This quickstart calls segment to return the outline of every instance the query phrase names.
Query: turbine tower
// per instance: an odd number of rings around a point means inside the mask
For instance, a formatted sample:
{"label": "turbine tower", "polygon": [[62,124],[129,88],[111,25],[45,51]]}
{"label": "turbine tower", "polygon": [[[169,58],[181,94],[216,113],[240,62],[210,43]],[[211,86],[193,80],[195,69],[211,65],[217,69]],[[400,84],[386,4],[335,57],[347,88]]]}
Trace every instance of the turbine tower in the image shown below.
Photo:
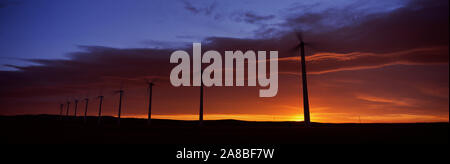
{"label": "turbine tower", "polygon": [[63,112],[64,108],[63,110],[64,105],[62,102],[60,105],[59,118],[61,121],[63,114]]}
{"label": "turbine tower", "polygon": [[121,116],[122,104],[122,99],[124,91],[121,89],[119,90],[115,93],[119,93],[119,100],[118,115],[117,122],[120,127]]}
{"label": "turbine tower", "polygon": [[152,88],[154,85],[154,83],[152,82],[147,82],[148,84],[148,90],[149,98],[148,102],[149,100],[148,109],[148,125],[152,124],[151,123],[151,115],[152,99]]}
{"label": "turbine tower", "polygon": [[310,114],[309,101],[307,85],[307,76],[306,69],[305,50],[305,43],[303,42],[303,38],[301,33],[297,33],[297,37],[300,42],[300,44],[298,45],[300,49],[301,65],[302,75],[302,82],[303,96],[303,100],[304,118],[304,122],[306,126],[309,126],[310,124]]}
{"label": "turbine tower", "polygon": [[79,99],[75,99],[74,103],[75,101],[74,115],[75,119],[77,115],[77,114],[78,100]]}
{"label": "turbine tower", "polygon": [[102,96],[98,96],[99,100],[99,104],[98,117],[98,124],[101,124],[101,119],[102,107],[103,97],[105,96],[100,95]]}
{"label": "turbine tower", "polygon": [[85,104],[84,119],[84,123],[86,124],[87,123],[87,119],[88,105],[89,99],[87,98],[83,99],[85,100]]}
{"label": "turbine tower", "polygon": [[199,124],[202,124],[203,122],[203,86],[202,75],[203,71],[202,69],[200,76],[201,77],[200,80],[201,85],[200,86],[200,104],[199,119]]}
{"label": "turbine tower", "polygon": [[70,116],[69,115],[69,111],[70,101],[67,102],[66,113],[66,117]]}

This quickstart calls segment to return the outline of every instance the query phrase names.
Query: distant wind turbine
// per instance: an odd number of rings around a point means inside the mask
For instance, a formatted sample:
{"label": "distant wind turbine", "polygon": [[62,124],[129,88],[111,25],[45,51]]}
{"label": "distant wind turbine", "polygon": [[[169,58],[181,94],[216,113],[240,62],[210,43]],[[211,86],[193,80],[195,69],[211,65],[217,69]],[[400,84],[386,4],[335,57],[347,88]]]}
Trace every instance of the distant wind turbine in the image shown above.
{"label": "distant wind turbine", "polygon": [[122,104],[122,99],[124,91],[124,89],[123,91],[121,86],[120,90],[116,91],[116,93],[119,93],[119,103],[118,112],[117,123],[120,127],[121,116]]}
{"label": "distant wind turbine", "polygon": [[101,124],[101,120],[102,108],[102,104],[104,96],[100,95],[99,97],[98,95],[99,103],[98,118],[98,124]]}
{"label": "distant wind turbine", "polygon": [[63,112],[64,108],[63,110],[64,104],[61,103],[60,105],[59,114],[59,118],[61,121],[63,114]]}
{"label": "distant wind turbine", "polygon": [[300,41],[299,45],[296,45],[296,49],[300,48],[301,65],[302,75],[302,82],[303,96],[303,100],[304,118],[304,122],[306,126],[309,126],[310,124],[310,111],[308,94],[307,81],[306,65],[305,54],[305,42],[304,44],[302,33],[297,33],[297,39]]}
{"label": "distant wind turbine", "polygon": [[202,76],[203,70],[201,70],[200,78],[201,76],[200,81],[201,85],[200,86],[200,104],[199,119],[199,124],[202,124],[203,122],[203,85]]}
{"label": "distant wind turbine", "polygon": [[70,101],[67,102],[66,113],[66,117],[70,116],[69,115],[69,111]]}
{"label": "distant wind turbine", "polygon": [[78,100],[79,99],[75,99],[74,103],[75,101],[74,115],[75,119],[77,115],[77,114]]}
{"label": "distant wind turbine", "polygon": [[148,120],[147,124],[150,125],[151,123],[151,116],[152,100],[152,89],[154,85],[154,82],[152,81],[147,81],[148,87],[149,100],[147,101],[149,101],[148,108]]}
{"label": "distant wind turbine", "polygon": [[84,119],[84,123],[86,124],[87,123],[87,119],[88,105],[89,99],[87,98],[83,99],[85,100],[85,104]]}

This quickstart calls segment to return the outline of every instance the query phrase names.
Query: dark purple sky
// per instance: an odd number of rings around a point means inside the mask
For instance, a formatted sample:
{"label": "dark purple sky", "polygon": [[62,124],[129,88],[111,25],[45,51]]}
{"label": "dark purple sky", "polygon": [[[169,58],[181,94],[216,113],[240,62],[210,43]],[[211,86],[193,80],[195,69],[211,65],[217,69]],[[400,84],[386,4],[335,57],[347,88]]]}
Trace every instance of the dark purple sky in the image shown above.
{"label": "dark purple sky", "polygon": [[[320,26],[335,28],[343,26],[350,26],[363,20],[368,15],[389,12],[403,6],[408,2],[401,0],[377,1],[340,0],[326,1],[321,0],[313,1],[305,1],[287,0],[274,2],[257,0],[233,1],[216,1],[154,0],[150,1],[144,0],[117,1],[103,0],[44,0],[40,1],[28,0],[0,0],[0,6],[0,58],[0,70],[11,70],[3,64],[27,65],[32,63],[19,60],[32,58],[47,59],[67,59],[66,54],[78,50],[78,45],[90,45],[120,48],[144,48],[179,47],[195,41],[199,42],[208,37],[258,38],[271,36],[267,33],[260,34],[259,32],[269,29],[288,30],[293,27],[286,27],[279,25],[286,23],[287,19],[304,15],[327,12],[334,13],[320,22]],[[318,25],[304,26],[304,28],[313,28]]]}

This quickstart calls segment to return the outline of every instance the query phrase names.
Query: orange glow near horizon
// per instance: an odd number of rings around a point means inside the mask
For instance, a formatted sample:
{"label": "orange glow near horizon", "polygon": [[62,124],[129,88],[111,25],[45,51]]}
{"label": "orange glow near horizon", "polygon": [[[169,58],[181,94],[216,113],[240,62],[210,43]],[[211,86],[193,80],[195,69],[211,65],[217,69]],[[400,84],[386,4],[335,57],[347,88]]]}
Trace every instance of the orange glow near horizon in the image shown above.
{"label": "orange glow near horizon", "polygon": [[[312,122],[328,123],[405,123],[428,122],[449,122],[448,99],[448,82],[443,77],[431,76],[429,71],[438,70],[448,71],[448,66],[438,65],[427,70],[418,66],[400,66],[348,71],[342,71],[308,76],[310,109]],[[278,94],[274,97],[268,98],[262,98],[258,96],[259,87],[205,87],[204,92],[204,120],[220,120],[229,119],[247,121],[303,121],[303,110],[301,88],[301,81],[299,75],[280,74]],[[199,98],[199,87],[174,87],[169,84],[161,82],[153,91],[152,106],[152,118],[159,119],[188,120],[198,120]],[[122,107],[122,117],[147,118],[148,103],[147,86],[141,83],[126,86]],[[5,107],[4,115],[31,114],[40,114],[44,113],[51,114],[59,113],[59,104],[52,101],[45,102],[24,100],[23,103],[15,103]],[[117,116],[119,96],[110,90],[114,90],[115,86],[110,86],[105,89],[102,111],[104,116]],[[88,115],[96,117],[99,103],[98,99],[90,98]],[[78,115],[82,115],[83,101],[78,106]],[[84,89],[79,90],[78,98],[85,95]],[[30,94],[32,100],[37,92],[33,90]],[[74,111],[74,106],[70,105],[70,112]],[[428,75],[432,77],[422,78]],[[58,102],[63,103],[68,100]]]}
{"label": "orange glow near horizon", "polygon": [[[312,122],[327,123],[390,123],[407,123],[430,122],[449,122],[449,119],[444,117],[439,117],[424,115],[395,114],[379,116],[346,116],[345,114],[331,113],[319,113],[315,114],[311,114],[311,118]],[[205,114],[204,117],[205,120],[229,120],[227,119],[246,121],[264,121],[273,122],[291,121],[298,122],[303,121],[303,115],[256,115],[242,114],[238,115],[228,114]],[[199,115],[191,114],[176,114],[174,115],[153,115],[152,118],[157,119],[183,120],[194,121],[198,120]],[[135,116],[128,115],[123,118],[137,118],[146,119],[148,115],[133,115]],[[386,122],[387,119],[390,122]]]}

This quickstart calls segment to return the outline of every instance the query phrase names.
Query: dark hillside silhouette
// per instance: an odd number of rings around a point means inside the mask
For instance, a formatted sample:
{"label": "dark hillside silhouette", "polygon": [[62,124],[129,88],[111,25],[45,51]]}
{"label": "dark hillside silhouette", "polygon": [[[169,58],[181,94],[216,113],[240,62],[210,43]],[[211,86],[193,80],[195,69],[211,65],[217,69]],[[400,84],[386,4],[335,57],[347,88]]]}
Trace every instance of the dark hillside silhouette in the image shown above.
{"label": "dark hillside silhouette", "polygon": [[58,120],[59,116],[49,115],[25,115],[23,116],[0,116],[0,127],[2,131],[0,135],[1,143],[118,143],[228,143],[232,144],[247,143],[259,143],[263,144],[278,143],[287,143],[291,144],[300,143],[412,143],[448,143],[448,133],[449,123],[416,123],[394,124],[383,123],[377,124],[339,124],[311,123],[309,128],[302,126],[303,122],[254,122],[231,120],[218,120],[212,121],[204,120],[202,126],[198,126],[198,121],[185,121],[152,119],[152,126],[147,127],[147,119],[138,119],[122,118],[122,123],[120,127],[116,126],[116,117],[104,116],[102,126],[96,124],[97,117],[89,117],[85,126],[82,120],[74,119]]}

